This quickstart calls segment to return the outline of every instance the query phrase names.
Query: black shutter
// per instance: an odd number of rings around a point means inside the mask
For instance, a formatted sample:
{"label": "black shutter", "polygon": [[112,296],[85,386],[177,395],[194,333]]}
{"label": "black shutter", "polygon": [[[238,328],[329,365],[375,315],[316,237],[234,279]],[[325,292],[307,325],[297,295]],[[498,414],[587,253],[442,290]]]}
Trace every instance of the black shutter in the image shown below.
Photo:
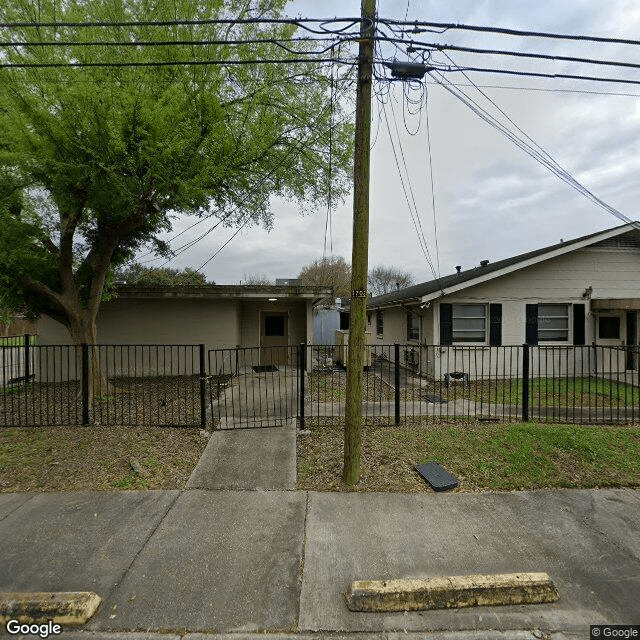
{"label": "black shutter", "polygon": [[452,304],[446,303],[440,303],[440,345],[452,345]]}
{"label": "black shutter", "polygon": [[498,303],[493,303],[489,305],[490,326],[489,335],[489,344],[492,346],[500,346],[502,343],[502,305]]}
{"label": "black shutter", "polygon": [[538,345],[538,304],[526,304],[526,321],[525,342],[529,345]]}
{"label": "black shutter", "polygon": [[573,304],[573,345],[586,345],[585,316],[585,304]]}

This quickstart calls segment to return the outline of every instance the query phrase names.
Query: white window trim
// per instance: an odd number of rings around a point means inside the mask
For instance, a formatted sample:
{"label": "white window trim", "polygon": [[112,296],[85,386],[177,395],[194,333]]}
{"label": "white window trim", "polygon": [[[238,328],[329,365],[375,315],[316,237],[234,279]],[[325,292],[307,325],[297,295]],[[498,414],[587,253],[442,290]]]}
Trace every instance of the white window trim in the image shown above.
{"label": "white window trim", "polygon": [[[452,324],[451,331],[452,345],[453,347],[462,346],[484,346],[488,345],[489,339],[489,328],[488,307],[488,303],[474,302],[452,302]],[[484,339],[481,341],[457,341],[454,339],[455,331],[455,319],[454,315],[455,307],[460,305],[473,305],[482,306],[484,310]]]}
{"label": "white window trim", "polygon": [[[538,311],[537,342],[539,346],[568,346],[573,345],[573,308],[571,303],[559,302],[546,302],[542,301],[537,303]],[[565,306],[567,309],[567,316],[548,316],[558,318],[563,317],[567,317],[567,340],[561,340],[556,339],[550,340],[543,340],[540,336],[541,331],[540,324],[540,306]]]}

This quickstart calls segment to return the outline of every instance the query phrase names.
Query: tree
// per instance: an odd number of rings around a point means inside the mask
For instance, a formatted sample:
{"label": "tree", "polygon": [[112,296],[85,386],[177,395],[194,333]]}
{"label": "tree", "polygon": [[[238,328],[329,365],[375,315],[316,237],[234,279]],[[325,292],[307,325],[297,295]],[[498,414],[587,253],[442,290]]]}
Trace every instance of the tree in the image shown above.
{"label": "tree", "polygon": [[[316,260],[302,269],[298,276],[303,285],[316,286],[332,287],[334,291],[334,297],[346,298],[350,298],[351,266],[341,257],[333,256]],[[331,302],[331,298],[324,301]]]}
{"label": "tree", "polygon": [[122,268],[116,271],[114,276],[117,281],[124,281],[127,285],[148,286],[157,286],[161,285],[168,286],[216,284],[212,282],[208,283],[204,274],[187,267],[183,270],[175,269],[164,267],[146,267],[138,263],[134,263],[125,268]]}
{"label": "tree", "polygon": [[387,267],[379,265],[369,271],[368,279],[369,291],[374,296],[385,294],[400,288],[404,288],[410,286],[414,281],[413,275],[395,266]]}
{"label": "tree", "polygon": [[[340,121],[341,100],[327,100],[331,83],[327,69],[307,64],[192,64],[207,61],[288,58],[289,54],[267,42],[242,45],[199,45],[203,41],[290,40],[295,30],[291,25],[234,20],[258,17],[272,19],[280,17],[286,0],[169,0],[151,5],[145,0],[116,1],[88,0],[13,0],[0,6],[0,23],[107,23],[112,26],[13,26],[10,39],[31,44],[2,49],[2,63],[37,66],[0,69],[0,306],[10,310],[26,304],[31,316],[45,314],[66,326],[74,343],[97,343],[96,318],[100,303],[108,294],[114,268],[127,262],[145,244],[161,255],[170,255],[170,248],[157,235],[171,229],[172,216],[187,214],[217,219],[224,224],[271,224],[270,199],[276,195],[296,200],[303,209],[320,202],[331,186],[334,199],[347,192],[351,162],[351,125]],[[113,25],[148,20],[150,15],[157,21],[234,19],[223,24]],[[193,42],[189,45],[129,46],[151,41]],[[121,67],[69,67],[68,63],[89,65],[107,62]],[[83,46],[79,41],[107,44]]]}
{"label": "tree", "polygon": [[264,274],[253,273],[255,274],[244,274],[242,284],[246,285],[261,286],[269,286],[274,284],[274,281],[270,279]]}

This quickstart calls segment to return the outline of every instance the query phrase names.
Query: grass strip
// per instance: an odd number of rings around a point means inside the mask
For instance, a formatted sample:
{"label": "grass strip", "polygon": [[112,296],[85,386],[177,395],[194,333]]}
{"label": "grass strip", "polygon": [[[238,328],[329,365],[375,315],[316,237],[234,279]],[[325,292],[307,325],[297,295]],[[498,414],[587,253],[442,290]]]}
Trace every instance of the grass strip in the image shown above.
{"label": "grass strip", "polygon": [[476,423],[472,421],[449,422],[415,419],[397,427],[388,426],[383,420],[371,420],[363,426],[361,477],[359,484],[352,489],[342,483],[343,424],[338,420],[311,421],[311,435],[298,437],[298,489],[330,491],[421,492],[432,491],[413,468],[414,464],[436,460],[461,481],[457,491],[506,491],[526,489],[555,488],[640,487],[640,428],[526,423]]}

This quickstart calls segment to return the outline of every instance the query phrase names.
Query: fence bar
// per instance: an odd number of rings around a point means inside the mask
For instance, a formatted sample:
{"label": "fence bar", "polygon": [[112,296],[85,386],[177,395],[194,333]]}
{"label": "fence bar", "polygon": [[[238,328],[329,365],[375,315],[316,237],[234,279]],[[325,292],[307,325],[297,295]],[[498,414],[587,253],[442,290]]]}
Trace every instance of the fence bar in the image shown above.
{"label": "fence bar", "polygon": [[400,345],[396,342],[394,345],[394,384],[395,390],[394,394],[395,404],[395,424],[400,425]]}
{"label": "fence bar", "polygon": [[529,345],[525,343],[523,346],[522,377],[522,421],[525,422],[529,421]]}
{"label": "fence bar", "polygon": [[206,428],[206,365],[205,344],[200,342],[199,347],[199,381],[200,403],[200,428],[205,431]]}
{"label": "fence bar", "polygon": [[306,344],[301,342],[298,346],[298,356],[299,378],[299,414],[300,418],[299,427],[301,431],[305,428],[305,383],[304,383],[306,364]]}
{"label": "fence bar", "polygon": [[81,381],[82,397],[82,425],[85,426],[89,425],[90,420],[89,409],[89,348],[87,343],[83,343],[81,347],[82,367],[82,377]]}

